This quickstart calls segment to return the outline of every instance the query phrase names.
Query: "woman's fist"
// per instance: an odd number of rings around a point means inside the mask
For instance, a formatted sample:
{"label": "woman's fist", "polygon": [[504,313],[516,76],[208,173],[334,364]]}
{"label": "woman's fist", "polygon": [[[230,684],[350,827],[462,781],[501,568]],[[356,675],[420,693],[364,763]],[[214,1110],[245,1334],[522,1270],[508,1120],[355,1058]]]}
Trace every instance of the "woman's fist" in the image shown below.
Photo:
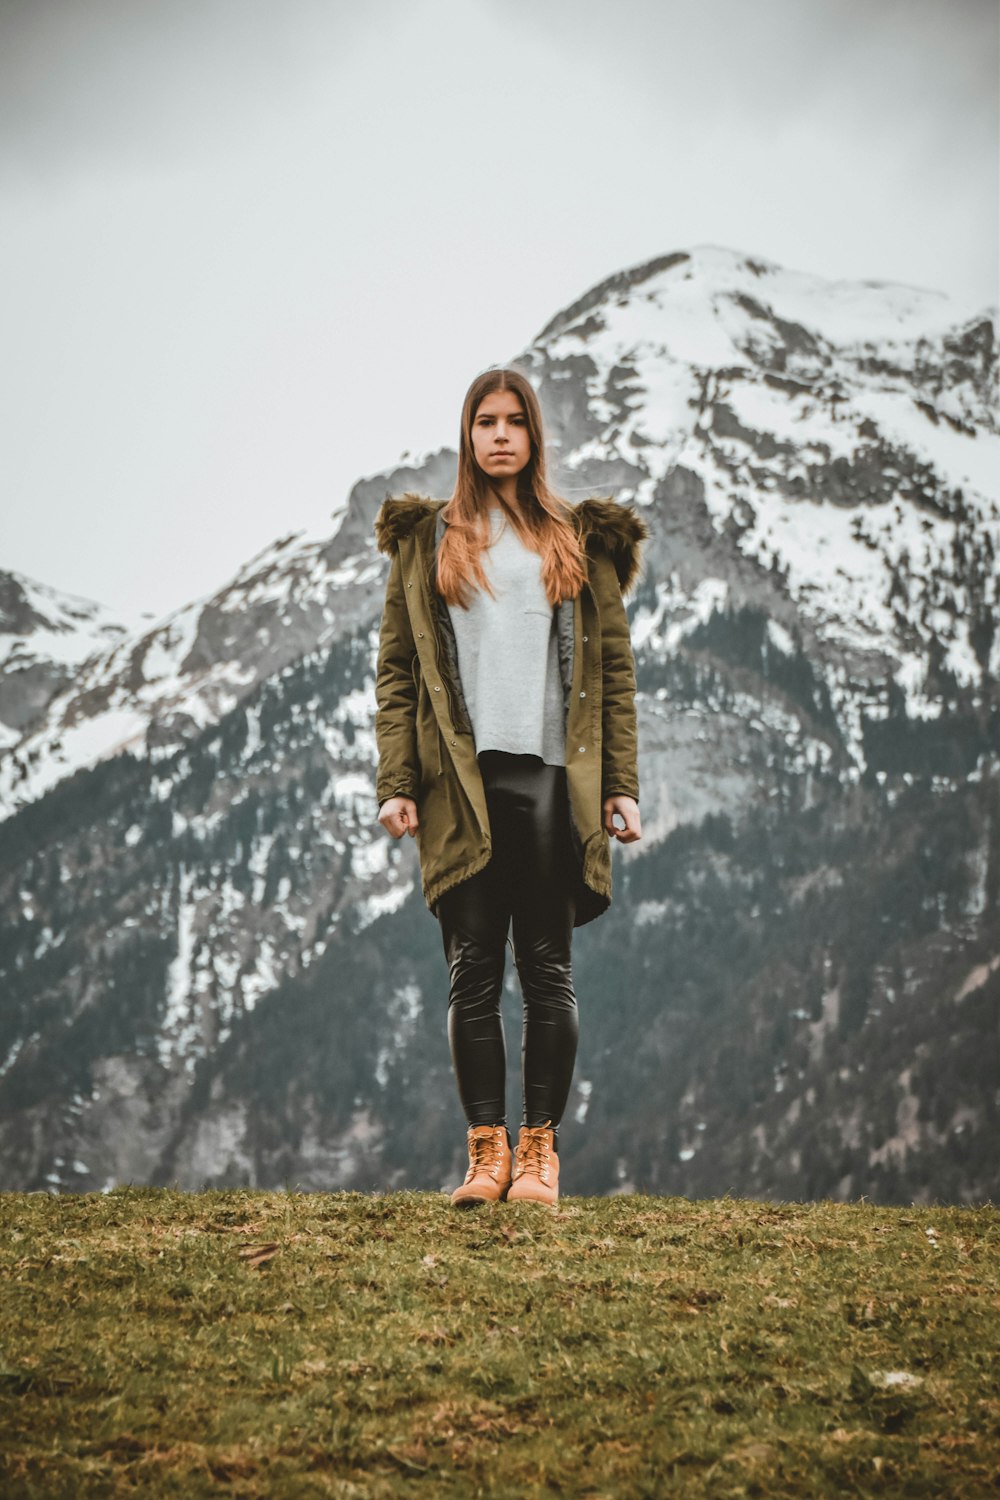
{"label": "woman's fist", "polygon": [[378,821],[382,824],[390,835],[398,839],[406,832],[413,838],[418,826],[418,818],[416,804],[410,797],[394,796],[384,801],[379,810]]}
{"label": "woman's fist", "polygon": [[[616,838],[622,843],[630,843],[641,839],[641,828],[638,805],[632,797],[622,794],[617,794],[603,799],[603,826],[608,834]],[[624,824],[622,828],[618,827],[613,820],[616,815],[620,816]]]}

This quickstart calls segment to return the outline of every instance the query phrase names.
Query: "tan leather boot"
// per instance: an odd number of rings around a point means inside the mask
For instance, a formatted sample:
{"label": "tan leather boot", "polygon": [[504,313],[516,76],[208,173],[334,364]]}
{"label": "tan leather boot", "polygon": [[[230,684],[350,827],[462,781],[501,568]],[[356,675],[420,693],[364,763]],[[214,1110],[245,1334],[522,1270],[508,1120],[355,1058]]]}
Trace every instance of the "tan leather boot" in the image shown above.
{"label": "tan leather boot", "polygon": [[506,1201],[532,1201],[554,1206],[558,1199],[558,1156],[553,1147],[554,1130],[549,1121],[546,1125],[535,1127],[521,1126],[518,1143],[515,1149],[512,1173],[512,1182]]}
{"label": "tan leather boot", "polygon": [[451,1194],[451,1203],[456,1206],[467,1207],[490,1201],[499,1201],[505,1199],[511,1180],[512,1157],[506,1125],[493,1125],[470,1126],[467,1133],[469,1156],[469,1165],[464,1182]]}

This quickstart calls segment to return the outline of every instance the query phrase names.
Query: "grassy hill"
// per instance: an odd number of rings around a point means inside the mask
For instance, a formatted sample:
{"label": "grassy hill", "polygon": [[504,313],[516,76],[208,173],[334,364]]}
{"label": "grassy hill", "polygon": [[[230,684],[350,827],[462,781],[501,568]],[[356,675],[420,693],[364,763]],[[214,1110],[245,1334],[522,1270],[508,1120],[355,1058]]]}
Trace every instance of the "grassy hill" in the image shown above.
{"label": "grassy hill", "polygon": [[96,1196],[3,1195],[0,1199],[0,1492],[5,1496],[225,1495],[255,1497],[537,1496],[966,1496],[994,1494],[1000,1481],[1000,1214],[993,1208],[894,1209],[862,1204],[775,1205],[731,1199],[703,1202],[643,1196],[563,1199],[556,1211],[511,1204],[458,1213],[444,1195],[217,1191],[191,1194],[131,1187]]}

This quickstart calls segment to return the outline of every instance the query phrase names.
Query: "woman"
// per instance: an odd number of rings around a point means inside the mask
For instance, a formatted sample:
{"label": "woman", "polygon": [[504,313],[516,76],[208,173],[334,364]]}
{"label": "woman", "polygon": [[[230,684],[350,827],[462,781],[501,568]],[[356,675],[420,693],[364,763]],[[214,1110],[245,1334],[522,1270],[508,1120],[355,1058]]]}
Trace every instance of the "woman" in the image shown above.
{"label": "woman", "polygon": [[[571,930],[606,911],[611,899],[610,835],[627,844],[642,837],[638,808],[634,663],[622,595],[636,580],[646,525],[631,508],[600,498],[570,506],[546,484],[542,417],[534,389],[518,370],[492,368],[473,381],[462,408],[457,484],[447,503],[410,494],[385,500],[374,523],[378,545],[391,559],[381,629],[376,683],[379,821],[395,839],[406,833],[417,839],[424,899],[440,923],[450,976],[448,1036],[460,1096],[467,1118],[468,1172],[450,1199],[457,1207],[498,1200],[556,1203],[558,1195],[558,1129],[569,1093],[579,1035],[571,966]],[[523,1119],[513,1155],[506,1123],[505,1062],[501,996],[508,926],[525,1003],[522,1039]]]}

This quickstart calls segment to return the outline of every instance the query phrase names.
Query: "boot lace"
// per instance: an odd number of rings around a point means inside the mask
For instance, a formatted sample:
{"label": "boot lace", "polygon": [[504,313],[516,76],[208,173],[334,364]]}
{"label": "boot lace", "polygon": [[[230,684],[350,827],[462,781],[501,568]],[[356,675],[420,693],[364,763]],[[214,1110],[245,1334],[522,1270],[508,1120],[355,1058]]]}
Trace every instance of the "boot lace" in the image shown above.
{"label": "boot lace", "polygon": [[523,1172],[531,1172],[538,1176],[548,1164],[550,1152],[545,1133],[549,1127],[540,1127],[534,1131],[526,1130],[517,1148],[518,1161]]}
{"label": "boot lace", "polygon": [[475,1134],[471,1136],[469,1145],[470,1155],[469,1177],[474,1176],[481,1168],[488,1171],[498,1169],[502,1159],[503,1145],[503,1133],[492,1133],[488,1134]]}

